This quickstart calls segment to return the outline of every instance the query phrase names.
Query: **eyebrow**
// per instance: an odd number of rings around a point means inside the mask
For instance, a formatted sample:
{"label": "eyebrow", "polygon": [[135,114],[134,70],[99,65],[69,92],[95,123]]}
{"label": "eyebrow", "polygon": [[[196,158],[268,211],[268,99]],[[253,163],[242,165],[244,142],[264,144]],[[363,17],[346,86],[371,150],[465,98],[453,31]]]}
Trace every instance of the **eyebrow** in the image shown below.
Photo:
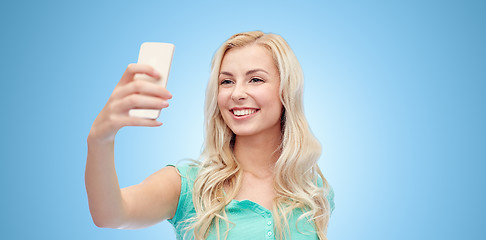
{"label": "eyebrow", "polygon": [[[268,72],[263,69],[253,69],[248,71],[247,70],[246,75],[248,75],[258,72],[263,72],[267,74],[269,74]],[[225,75],[233,77],[234,75],[232,73],[224,71],[220,72],[220,75]]]}

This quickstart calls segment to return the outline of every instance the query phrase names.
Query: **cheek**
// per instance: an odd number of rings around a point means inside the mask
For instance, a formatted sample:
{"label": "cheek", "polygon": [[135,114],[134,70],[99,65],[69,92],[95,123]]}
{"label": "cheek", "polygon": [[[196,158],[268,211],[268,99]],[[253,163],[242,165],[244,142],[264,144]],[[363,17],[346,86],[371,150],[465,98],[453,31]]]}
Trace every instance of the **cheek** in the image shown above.
{"label": "cheek", "polygon": [[217,103],[219,108],[223,107],[224,105],[224,92],[223,94],[220,90],[220,92],[218,92],[217,99]]}
{"label": "cheek", "polygon": [[282,105],[281,103],[279,93],[277,88],[277,90],[273,89],[261,89],[261,91],[255,92],[255,96],[259,96],[259,100],[260,104],[273,107],[281,106]]}
{"label": "cheek", "polygon": [[264,95],[262,95],[266,97],[261,99],[263,100],[265,105],[269,107],[272,111],[272,116],[273,114],[276,116],[278,115],[280,119],[281,112],[282,114],[283,107],[282,103],[280,99],[279,91],[274,89],[273,90],[271,94],[266,93],[268,94]]}
{"label": "cheek", "polygon": [[228,91],[224,91],[224,89],[220,91],[219,90],[217,97],[217,101],[218,107],[222,114],[224,111],[225,113],[224,109],[228,107],[229,102],[229,98]]}

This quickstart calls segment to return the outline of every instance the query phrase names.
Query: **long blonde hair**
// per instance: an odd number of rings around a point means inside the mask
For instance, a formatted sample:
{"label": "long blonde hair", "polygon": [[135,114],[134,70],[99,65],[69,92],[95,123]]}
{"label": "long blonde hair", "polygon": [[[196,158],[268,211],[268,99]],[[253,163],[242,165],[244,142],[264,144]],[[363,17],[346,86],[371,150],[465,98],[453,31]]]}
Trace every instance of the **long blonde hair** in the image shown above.
{"label": "long blonde hair", "polygon": [[[294,208],[301,208],[305,210],[299,221],[305,218],[313,221],[318,235],[321,240],[326,239],[326,235],[330,212],[330,207],[326,197],[328,185],[317,164],[321,151],[320,144],[310,131],[303,110],[303,74],[299,63],[290,47],[281,36],[274,34],[265,34],[259,31],[234,34],[218,49],[213,58],[210,78],[207,88],[205,106],[205,142],[201,156],[202,162],[194,184],[193,200],[196,215],[191,221],[195,239],[206,239],[210,231],[214,227],[219,238],[220,221],[225,222],[229,232],[229,220],[226,215],[225,206],[231,202],[240,189],[242,178],[242,172],[233,152],[232,146],[234,139],[234,134],[225,123],[222,117],[217,104],[218,87],[218,77],[222,60],[225,54],[229,49],[254,44],[262,45],[271,52],[275,63],[280,73],[280,96],[283,107],[282,122],[282,141],[278,150],[280,155],[274,167],[274,187],[277,195],[274,200],[272,213],[274,217],[277,237],[281,239],[287,238],[289,226],[287,218]],[[318,175],[323,180],[324,188],[317,187]],[[226,194],[222,188],[227,185],[229,190]]]}

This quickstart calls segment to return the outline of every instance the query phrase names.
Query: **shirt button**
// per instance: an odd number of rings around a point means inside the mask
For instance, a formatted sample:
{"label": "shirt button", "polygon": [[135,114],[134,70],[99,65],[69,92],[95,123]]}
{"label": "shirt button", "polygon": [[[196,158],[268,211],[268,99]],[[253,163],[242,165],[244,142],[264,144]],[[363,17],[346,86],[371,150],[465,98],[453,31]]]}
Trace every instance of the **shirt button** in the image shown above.
{"label": "shirt button", "polygon": [[272,231],[268,231],[267,234],[269,237],[272,236],[273,232],[272,234]]}
{"label": "shirt button", "polygon": [[269,227],[272,223],[272,221],[268,221],[267,224]]}

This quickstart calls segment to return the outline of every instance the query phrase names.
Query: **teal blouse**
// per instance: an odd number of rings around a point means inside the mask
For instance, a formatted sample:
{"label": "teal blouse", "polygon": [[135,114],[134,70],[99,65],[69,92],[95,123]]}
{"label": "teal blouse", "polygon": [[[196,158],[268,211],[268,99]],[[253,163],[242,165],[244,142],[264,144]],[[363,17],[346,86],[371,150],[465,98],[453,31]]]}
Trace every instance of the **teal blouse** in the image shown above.
{"label": "teal blouse", "polygon": [[[225,208],[228,218],[233,224],[229,223],[230,230],[227,239],[231,240],[242,239],[250,239],[254,240],[263,239],[268,240],[275,239],[274,220],[271,211],[250,200],[232,200]],[[174,226],[178,240],[189,239],[193,239],[192,230],[186,233],[186,228],[189,224],[186,220],[196,215],[192,199],[193,185],[198,172],[198,168],[187,163],[176,167],[181,175],[181,191],[178,205],[174,218],[167,220]],[[313,223],[304,219],[297,221],[298,217],[304,212],[300,209],[294,209],[290,217],[288,218],[290,231],[290,235],[288,239],[296,240],[305,239],[318,239]],[[331,205],[331,214],[334,209],[334,193],[332,187],[326,197]],[[226,228],[226,223],[222,222],[220,224],[220,239],[224,239]],[[214,240],[218,239],[215,231],[211,231],[207,239]],[[322,188],[322,180],[317,184]]]}

